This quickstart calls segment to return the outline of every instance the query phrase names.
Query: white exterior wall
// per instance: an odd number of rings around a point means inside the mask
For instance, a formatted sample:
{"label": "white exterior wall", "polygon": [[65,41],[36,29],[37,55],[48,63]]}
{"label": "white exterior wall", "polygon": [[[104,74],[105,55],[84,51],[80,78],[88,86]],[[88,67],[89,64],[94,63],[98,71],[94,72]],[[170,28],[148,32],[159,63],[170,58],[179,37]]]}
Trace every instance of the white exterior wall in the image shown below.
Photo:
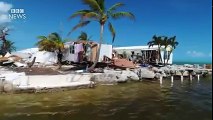
{"label": "white exterior wall", "polygon": [[41,51],[40,52],[38,48],[28,48],[30,49],[26,49],[12,53],[12,55],[16,55],[23,58],[28,62],[32,62],[33,58],[36,57],[36,58],[35,62],[38,63],[44,64],[47,65],[51,65],[57,63],[58,59],[57,57],[57,53],[53,52]]}
{"label": "white exterior wall", "polygon": [[[173,53],[171,53],[168,63],[168,64],[172,64],[173,62]],[[164,63],[164,52],[164,51],[161,51],[161,56]],[[167,62],[167,58],[165,61],[166,62]]]}
{"label": "white exterior wall", "polygon": [[[111,59],[112,57],[112,45],[104,44],[102,44],[100,53],[99,62],[103,61],[103,57],[106,56]],[[75,57],[74,59],[75,56],[76,55],[71,53],[69,48],[68,47],[63,56],[63,61],[75,61]]]}
{"label": "white exterior wall", "polygon": [[106,56],[111,59],[112,59],[112,45],[102,44],[101,47],[100,53],[99,62],[102,62],[103,61],[103,57]]}

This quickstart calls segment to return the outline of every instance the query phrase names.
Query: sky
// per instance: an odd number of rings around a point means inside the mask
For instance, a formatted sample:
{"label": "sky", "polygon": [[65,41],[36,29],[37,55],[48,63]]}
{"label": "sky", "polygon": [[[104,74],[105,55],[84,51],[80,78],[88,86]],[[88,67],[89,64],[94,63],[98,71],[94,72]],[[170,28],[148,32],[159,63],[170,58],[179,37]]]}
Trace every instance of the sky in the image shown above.
{"label": "sky", "polygon": [[[115,28],[117,34],[113,46],[131,46],[146,45],[151,40],[153,35],[162,36],[169,36],[167,37],[177,36],[176,40],[180,43],[174,51],[174,61],[207,62],[212,62],[212,0],[137,0],[133,2],[133,0],[105,0],[106,5],[108,8],[115,3],[120,2],[125,3],[125,6],[119,9],[123,11],[130,11],[136,16],[136,20],[132,21],[126,18],[118,20],[112,22]],[[38,41],[37,36],[43,35],[47,35],[53,32],[57,32],[65,38],[76,39],[79,35],[81,31],[85,31],[95,41],[99,40],[100,25],[96,22],[75,31],[69,36],[67,36],[68,32],[79,22],[79,18],[68,20],[69,16],[77,10],[85,9],[88,7],[82,4],[81,0],[0,0],[0,25],[6,25],[10,27],[9,35],[9,39],[15,42],[16,49],[18,50],[35,47],[35,43]],[[11,9],[24,9],[25,18],[15,19],[9,19],[7,16],[11,15]],[[105,29],[104,36],[104,41],[110,45],[112,38],[107,28]]]}

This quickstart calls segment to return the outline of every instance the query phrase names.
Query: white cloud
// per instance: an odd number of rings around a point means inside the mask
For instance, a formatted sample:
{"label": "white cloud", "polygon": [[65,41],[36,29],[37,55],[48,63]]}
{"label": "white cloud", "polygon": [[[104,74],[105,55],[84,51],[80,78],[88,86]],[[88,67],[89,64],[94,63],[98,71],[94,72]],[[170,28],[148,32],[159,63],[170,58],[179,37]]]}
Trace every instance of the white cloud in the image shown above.
{"label": "white cloud", "polygon": [[206,57],[205,53],[197,51],[187,51],[187,55],[191,56],[192,57]]}
{"label": "white cloud", "polygon": [[0,23],[6,23],[12,21],[8,18],[10,17],[6,14],[2,14],[4,15],[0,15]]}
{"label": "white cloud", "polygon": [[3,23],[10,22],[11,20],[10,21],[9,16],[8,13],[9,15],[9,11],[12,7],[12,4],[9,4],[5,2],[0,2],[0,24]]}

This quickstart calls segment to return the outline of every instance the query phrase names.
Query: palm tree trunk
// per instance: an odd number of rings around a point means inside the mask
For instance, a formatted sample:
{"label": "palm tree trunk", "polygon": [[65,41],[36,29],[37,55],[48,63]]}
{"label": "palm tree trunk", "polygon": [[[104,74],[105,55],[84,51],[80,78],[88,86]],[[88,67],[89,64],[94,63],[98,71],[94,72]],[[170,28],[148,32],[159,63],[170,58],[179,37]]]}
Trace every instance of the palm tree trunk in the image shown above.
{"label": "palm tree trunk", "polygon": [[2,50],[2,54],[5,55],[7,51],[6,48],[6,40],[3,40]]}
{"label": "palm tree trunk", "polygon": [[164,51],[164,61],[163,59],[164,63],[163,61],[164,67],[166,64],[166,51]]}
{"label": "palm tree trunk", "polygon": [[88,71],[89,71],[93,70],[96,66],[99,60],[100,55],[101,47],[103,40],[104,24],[101,24],[100,37],[100,39],[98,51],[96,55],[96,58],[93,64],[89,69],[88,67]]}
{"label": "palm tree trunk", "polygon": [[169,53],[168,51],[168,56],[166,64],[167,63],[168,64],[169,59],[170,61],[170,56],[172,52],[171,50]]}
{"label": "palm tree trunk", "polygon": [[58,63],[58,69],[61,69],[62,65],[62,52],[59,48],[59,52],[57,53]]}
{"label": "palm tree trunk", "polygon": [[160,47],[158,47],[159,54],[160,60],[161,61],[158,61],[162,63],[162,59]]}

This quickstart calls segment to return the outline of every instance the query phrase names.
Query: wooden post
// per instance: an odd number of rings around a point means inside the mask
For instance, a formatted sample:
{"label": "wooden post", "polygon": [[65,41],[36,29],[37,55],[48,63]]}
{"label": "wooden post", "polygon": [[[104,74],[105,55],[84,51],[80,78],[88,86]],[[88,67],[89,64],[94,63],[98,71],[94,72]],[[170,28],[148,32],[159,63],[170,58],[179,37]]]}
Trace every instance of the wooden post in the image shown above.
{"label": "wooden post", "polygon": [[189,69],[191,70],[187,70],[189,74],[189,79],[192,83],[193,75],[192,77],[193,70]]}
{"label": "wooden post", "polygon": [[171,69],[170,73],[171,77],[171,86],[173,86],[174,80],[174,75],[176,72],[177,71],[172,71]]}
{"label": "wooden post", "polygon": [[160,76],[160,84],[162,85],[163,76]]}
{"label": "wooden post", "polygon": [[174,76],[171,76],[171,83],[174,83]]}
{"label": "wooden post", "polygon": [[199,83],[200,80],[200,75],[198,73],[197,77]]}
{"label": "wooden post", "polygon": [[181,83],[183,83],[183,78],[184,80],[183,76],[185,71],[184,70],[180,70],[181,76]]}
{"label": "wooden post", "polygon": [[198,82],[199,84],[200,79],[200,75],[203,73],[199,70],[197,71],[196,72]]}
{"label": "wooden post", "polygon": [[183,83],[183,75],[181,75],[181,83]]}

